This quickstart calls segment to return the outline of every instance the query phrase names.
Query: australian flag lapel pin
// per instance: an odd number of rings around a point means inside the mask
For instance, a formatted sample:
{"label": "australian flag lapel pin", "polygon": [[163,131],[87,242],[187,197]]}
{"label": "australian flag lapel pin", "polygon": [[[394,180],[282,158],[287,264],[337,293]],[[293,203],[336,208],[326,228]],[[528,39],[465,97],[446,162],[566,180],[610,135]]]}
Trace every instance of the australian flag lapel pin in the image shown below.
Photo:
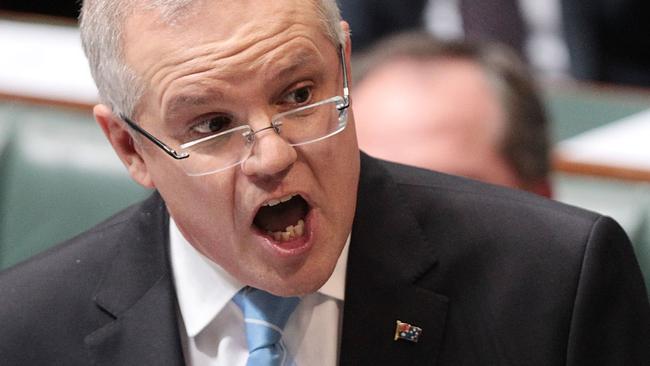
{"label": "australian flag lapel pin", "polygon": [[422,332],[422,329],[407,323],[402,322],[398,320],[396,322],[396,327],[394,339],[396,341],[400,339],[412,342],[417,343]]}

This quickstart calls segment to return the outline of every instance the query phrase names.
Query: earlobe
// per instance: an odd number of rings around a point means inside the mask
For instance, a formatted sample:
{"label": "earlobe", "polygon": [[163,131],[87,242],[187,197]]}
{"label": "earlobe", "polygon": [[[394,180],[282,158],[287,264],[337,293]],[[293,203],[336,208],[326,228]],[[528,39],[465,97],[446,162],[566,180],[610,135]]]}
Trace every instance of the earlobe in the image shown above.
{"label": "earlobe", "polygon": [[103,131],[118,156],[127,169],[131,177],[139,184],[147,188],[154,188],[154,185],[140,150],[134,141],[127,126],[123,122],[116,118],[109,107],[103,104],[99,104],[94,107],[93,111],[95,119]]}

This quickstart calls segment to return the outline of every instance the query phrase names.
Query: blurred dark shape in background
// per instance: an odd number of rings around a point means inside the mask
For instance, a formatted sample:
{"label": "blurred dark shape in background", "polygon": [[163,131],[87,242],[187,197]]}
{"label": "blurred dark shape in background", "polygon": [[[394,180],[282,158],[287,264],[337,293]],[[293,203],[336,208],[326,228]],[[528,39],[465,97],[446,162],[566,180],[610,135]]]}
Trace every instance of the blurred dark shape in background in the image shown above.
{"label": "blurred dark shape in background", "polygon": [[561,0],[564,23],[564,30],[571,60],[571,71],[573,76],[579,79],[650,87],[650,1],[646,0]]}
{"label": "blurred dark shape in background", "polygon": [[[650,87],[650,4],[649,0],[558,0],[557,22],[562,25],[558,32],[568,51],[570,76],[579,80]],[[386,35],[401,31],[425,28],[424,13],[430,0],[338,0],[344,17],[351,25],[353,47],[354,51],[361,51]],[[526,0],[460,0],[446,3],[457,4],[465,39],[472,41],[499,41],[521,52],[521,37],[530,36],[531,24],[525,23],[530,14],[522,14]]]}
{"label": "blurred dark shape in background", "polygon": [[76,19],[79,14],[80,4],[81,0],[2,0],[0,3],[0,10],[16,12],[29,13],[52,16],[64,17]]}

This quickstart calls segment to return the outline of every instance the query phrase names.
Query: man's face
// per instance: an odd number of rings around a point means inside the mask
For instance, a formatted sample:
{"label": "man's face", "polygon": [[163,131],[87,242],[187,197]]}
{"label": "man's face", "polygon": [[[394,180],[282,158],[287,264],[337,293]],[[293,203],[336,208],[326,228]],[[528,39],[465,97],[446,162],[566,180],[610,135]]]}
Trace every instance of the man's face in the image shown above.
{"label": "man's face", "polygon": [[499,150],[504,132],[504,112],[497,96],[484,73],[479,66],[469,61],[445,59],[430,61],[403,59],[389,62],[373,71],[354,88],[353,103],[358,123],[357,128],[360,148],[373,156],[420,167],[468,177],[510,187],[520,187],[520,181]]}
{"label": "man's face", "polygon": [[[259,133],[251,156],[242,165],[217,173],[200,177],[187,176],[176,161],[143,139],[136,149],[143,162],[140,168],[131,168],[131,173],[138,180],[159,190],[180,230],[192,245],[243,283],[281,295],[297,295],[315,291],[328,279],[350,232],[355,208],[359,166],[359,157],[351,113],[347,128],[329,139],[293,148],[271,130]],[[146,83],[147,90],[134,117],[144,129],[176,148],[181,144],[181,133],[202,122],[204,127],[224,115],[235,116],[248,122],[254,131],[267,127],[273,114],[342,94],[342,73],[338,56],[338,47],[327,38],[311,2],[302,0],[239,0],[199,2],[171,25],[160,22],[155,14],[141,13],[128,18],[125,41],[126,61]],[[304,220],[304,234],[277,240],[271,232],[283,232],[286,227]]]}

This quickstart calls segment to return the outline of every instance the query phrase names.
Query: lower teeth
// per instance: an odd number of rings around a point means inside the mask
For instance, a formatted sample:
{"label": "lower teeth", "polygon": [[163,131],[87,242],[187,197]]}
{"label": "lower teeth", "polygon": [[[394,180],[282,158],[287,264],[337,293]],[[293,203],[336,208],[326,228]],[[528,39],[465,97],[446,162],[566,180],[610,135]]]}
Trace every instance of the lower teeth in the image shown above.
{"label": "lower teeth", "polygon": [[276,241],[285,242],[292,240],[303,235],[304,231],[304,222],[301,218],[296,225],[289,226],[283,231],[277,231],[273,232],[271,231],[267,231],[267,234],[273,237]]}

